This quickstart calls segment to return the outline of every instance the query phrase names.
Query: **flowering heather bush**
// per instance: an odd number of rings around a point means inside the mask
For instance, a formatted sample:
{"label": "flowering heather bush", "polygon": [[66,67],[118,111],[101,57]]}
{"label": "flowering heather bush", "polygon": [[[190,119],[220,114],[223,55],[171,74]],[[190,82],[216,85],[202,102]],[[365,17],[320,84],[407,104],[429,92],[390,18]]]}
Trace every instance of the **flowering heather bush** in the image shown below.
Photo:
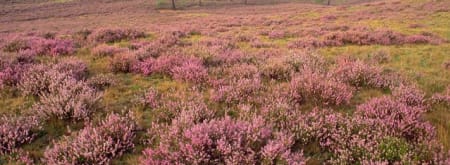
{"label": "flowering heather bush", "polygon": [[16,65],[12,65],[1,69],[0,72],[0,88],[2,88],[6,86],[15,86],[21,79],[21,78],[27,67],[26,65],[22,65],[18,64]]}
{"label": "flowering heather bush", "polygon": [[340,32],[335,32],[325,36],[326,40],[325,40],[328,46],[341,46],[346,44],[367,45],[375,44],[386,45],[403,44],[404,42],[404,35],[399,33],[387,30],[380,30],[371,32],[367,31],[363,31],[351,30],[350,31]]}
{"label": "flowering heather bush", "polygon": [[[390,111],[402,115],[391,114],[383,115],[384,109],[387,109],[395,104],[387,106],[367,107],[363,111],[359,106],[358,112],[352,116],[343,115],[329,110],[320,110],[316,109],[306,114],[301,116],[288,127],[295,135],[296,143],[307,144],[317,140],[319,141],[319,145],[323,151],[327,151],[331,153],[331,157],[326,162],[333,164],[353,164],[373,162],[384,162],[390,164],[419,164],[426,163],[437,164],[446,159],[443,152],[434,141],[418,141],[409,139],[409,136],[405,136],[404,132],[397,132],[388,126],[399,126],[392,123],[405,124],[410,120],[405,121],[405,115],[413,116],[402,112]],[[421,121],[411,122],[409,127],[396,127],[405,130],[419,130],[423,128],[429,129],[429,125]],[[430,140],[433,131],[431,128],[431,133],[416,135]]]}
{"label": "flowering heather bush", "polygon": [[350,84],[357,87],[369,86],[372,87],[387,88],[391,86],[390,82],[382,73],[382,68],[374,66],[367,64],[360,60],[342,59],[338,61],[338,67],[333,71],[335,75],[338,79],[342,81]]}
{"label": "flowering heather bush", "polygon": [[204,40],[200,41],[200,45],[201,44],[214,50],[231,50],[237,48],[237,45],[233,42],[229,40],[225,39],[216,38],[212,39]]}
{"label": "flowering heather bush", "polygon": [[418,88],[414,86],[411,86],[401,85],[393,89],[392,94],[394,98],[400,102],[405,104],[409,106],[419,106],[419,107],[424,105],[425,93]]}
{"label": "flowering heather bush", "polygon": [[223,73],[228,74],[226,75],[230,78],[250,78],[257,77],[259,74],[258,68],[254,65],[244,63],[242,64],[237,64],[232,66],[224,71],[222,70],[220,70],[218,74]]}
{"label": "flowering heather bush", "polygon": [[88,86],[97,90],[103,90],[108,87],[113,86],[117,84],[117,82],[112,74],[101,74],[97,75],[88,79],[86,82]]}
{"label": "flowering heather bush", "polygon": [[433,38],[433,37],[420,34],[416,35],[413,35],[405,37],[404,42],[410,44],[428,44],[426,43],[435,44],[440,44],[442,41],[439,39]]}
{"label": "flowering heather bush", "polygon": [[130,40],[144,37],[147,35],[145,33],[134,29],[98,29],[88,36],[88,40],[98,43],[107,43],[116,42],[122,40]]}
{"label": "flowering heather bush", "polygon": [[294,98],[311,99],[319,103],[339,105],[342,104],[347,104],[353,96],[353,88],[352,88],[345,84],[336,80],[329,75],[319,73],[315,73],[311,71],[305,71],[300,74],[293,76],[291,83],[291,93]]}
{"label": "flowering heather bush", "polygon": [[18,85],[19,90],[25,95],[34,95],[36,96],[42,93],[48,93],[50,89],[49,90],[50,86],[56,86],[62,82],[66,79],[71,79],[70,75],[66,73],[62,73],[53,69],[49,66],[41,64],[37,64],[30,67],[25,74],[26,76],[23,77]]}
{"label": "flowering heather bush", "polygon": [[378,63],[386,63],[390,61],[391,59],[390,55],[388,51],[389,50],[381,49],[376,51],[371,54],[371,60],[372,60]]}
{"label": "flowering heather bush", "polygon": [[288,44],[288,48],[316,48],[326,46],[324,42],[318,39],[310,37],[305,37],[307,38],[298,39],[300,40],[293,41]]}
{"label": "flowering heather bush", "polygon": [[208,71],[203,65],[201,60],[199,59],[192,58],[183,62],[181,65],[173,67],[171,70],[172,75],[174,79],[196,83],[200,83],[205,81],[208,77]]}
{"label": "flowering heather bush", "polygon": [[0,118],[0,155],[8,154],[21,145],[29,142],[33,140],[37,133],[40,129],[40,123],[37,117],[32,117],[12,116],[2,115]]}
{"label": "flowering heather bush", "polygon": [[73,54],[75,51],[75,46],[72,41],[67,40],[55,39],[49,39],[38,37],[30,37],[26,38],[21,38],[15,39],[11,41],[4,47],[4,50],[8,52],[17,52],[30,55],[50,55],[54,56],[65,55]]}
{"label": "flowering heather bush", "polygon": [[286,33],[284,31],[280,31],[272,30],[274,31],[271,31],[268,33],[268,37],[271,39],[281,39],[285,37],[286,37]]}
{"label": "flowering heather bush", "polygon": [[158,42],[153,42],[153,43],[146,45],[138,49],[135,53],[138,59],[140,60],[144,60],[151,57],[156,58],[160,56],[167,48],[163,45]]}
{"label": "flowering heather bush", "polygon": [[78,59],[74,58],[71,58],[64,61],[57,63],[51,68],[62,73],[68,74],[72,77],[78,80],[86,79],[88,72],[87,64],[84,62]]}
{"label": "flowering heather bush", "polygon": [[296,71],[300,71],[301,72],[305,70],[307,71],[311,71],[319,73],[327,73],[328,71],[328,62],[320,55],[316,53],[312,52],[299,52],[301,53],[297,53],[290,55],[285,56],[287,57],[283,57],[288,64],[294,67]]}
{"label": "flowering heather bush", "polygon": [[48,93],[41,93],[39,103],[35,104],[32,109],[38,114],[45,117],[56,117],[60,119],[70,119],[79,120],[88,119],[90,115],[96,110],[98,103],[101,97],[101,94],[89,87],[86,83],[72,79],[65,79],[57,84],[50,84]]}
{"label": "flowering heather bush", "polygon": [[138,102],[153,109],[159,107],[160,97],[161,97],[160,95],[155,89],[151,88],[144,92],[143,96],[141,96],[138,98]]}
{"label": "flowering heather bush", "polygon": [[248,60],[246,56],[242,51],[236,50],[228,50],[224,51],[217,51],[219,52],[208,59],[206,59],[206,64],[211,66],[226,65],[231,65],[242,62],[247,61],[249,61]]}
{"label": "flowering heather bush", "polygon": [[166,56],[162,56],[155,59],[153,58],[149,58],[141,62],[137,63],[134,67],[135,70],[146,75],[150,75],[154,73],[166,74],[170,75],[171,73],[172,68],[176,66],[180,66],[186,59],[187,58],[182,56],[176,55],[164,55]]}
{"label": "flowering heather bush", "polygon": [[232,103],[236,103],[248,101],[252,100],[253,96],[257,95],[261,90],[263,87],[261,82],[260,77],[254,77],[252,78],[243,78],[233,79],[223,84],[217,85],[213,91],[211,95],[211,99],[218,102]]}
{"label": "flowering heather bush", "polygon": [[261,73],[261,75],[270,79],[281,80],[288,80],[291,76],[291,75],[295,70],[294,66],[288,64],[291,62],[286,60],[288,59],[281,57],[274,57],[266,60],[266,63],[262,64],[261,69],[260,67]]}
{"label": "flowering heather bush", "polygon": [[76,132],[69,136],[65,136],[60,140],[54,143],[51,148],[47,148],[44,154],[44,162],[47,164],[110,164],[110,160],[121,155],[126,151],[132,149],[134,146],[133,141],[135,134],[136,125],[132,118],[128,117],[124,117],[116,114],[110,114],[97,126],[90,124],[78,132]]}
{"label": "flowering heather bush", "polygon": [[[260,118],[254,119],[253,122],[240,121],[236,121],[229,118],[219,120],[215,120],[194,125],[190,128],[183,130],[175,136],[162,135],[160,144],[156,149],[150,148],[143,151],[144,155],[141,160],[145,164],[237,164],[241,163],[248,164],[268,164],[277,162],[291,164],[305,164],[306,159],[300,153],[292,152],[290,149],[293,144],[292,140],[289,136],[279,133],[273,132],[270,127],[265,124]],[[171,144],[174,144],[178,147],[170,147]]]}
{"label": "flowering heather bush", "polygon": [[16,86],[20,81],[23,75],[26,71],[30,65],[31,62],[29,58],[22,58],[21,56],[11,57],[13,55],[7,56],[9,55],[0,55],[0,88],[7,86]]}
{"label": "flowering heather bush", "polygon": [[384,133],[390,136],[400,137],[412,142],[425,142],[434,139],[434,130],[430,123],[424,121],[421,117],[425,111],[425,110],[420,107],[412,107],[388,97],[383,97],[381,98],[375,98],[363,104],[358,106],[355,114],[359,116],[364,120],[371,121],[385,129]]}
{"label": "flowering heather bush", "polygon": [[450,105],[450,86],[448,86],[446,90],[447,91],[443,91],[445,92],[441,94],[438,93],[433,95],[431,99],[433,103],[443,103],[449,105]]}
{"label": "flowering heather bush", "polygon": [[129,73],[133,71],[133,66],[137,64],[138,62],[135,55],[133,54],[128,53],[124,53],[124,54],[117,55],[110,59],[110,63],[109,67],[112,72],[117,73]]}
{"label": "flowering heather bush", "polygon": [[99,57],[110,57],[115,55],[116,54],[121,53],[127,51],[127,49],[125,48],[119,48],[114,46],[110,46],[105,44],[101,44],[103,45],[99,45],[94,48],[93,47],[92,53],[94,56]]}
{"label": "flowering heather bush", "polygon": [[250,46],[253,48],[266,48],[273,47],[273,45],[269,43],[264,42],[259,39],[252,39],[250,43]]}

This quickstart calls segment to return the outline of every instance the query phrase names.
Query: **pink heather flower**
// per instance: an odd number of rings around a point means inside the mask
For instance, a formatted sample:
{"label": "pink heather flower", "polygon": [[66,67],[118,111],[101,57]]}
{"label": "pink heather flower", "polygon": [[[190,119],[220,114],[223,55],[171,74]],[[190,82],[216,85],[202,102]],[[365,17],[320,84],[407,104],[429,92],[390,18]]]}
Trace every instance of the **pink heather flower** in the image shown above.
{"label": "pink heather flower", "polygon": [[[251,164],[255,164],[267,162],[285,161],[291,163],[305,164],[306,159],[303,158],[301,153],[295,153],[289,150],[293,143],[288,135],[276,134],[271,130],[269,126],[265,125],[261,118],[254,118],[252,122],[236,121],[229,118],[219,120],[215,120],[194,125],[187,129],[183,130],[178,134],[171,134],[171,136],[162,135],[164,139],[155,149],[151,148],[144,150],[144,155],[140,160],[145,164],[177,164],[181,163],[192,164],[206,164],[210,163],[229,164],[236,164],[240,163]],[[174,144],[178,147],[169,147],[170,144]]]}
{"label": "pink heather flower", "polygon": [[12,116],[2,115],[0,118],[0,155],[8,154],[21,145],[27,143],[31,142],[35,137],[37,132],[41,129],[41,124],[38,118],[32,116],[28,117],[20,116]]}
{"label": "pink heather flower", "polygon": [[45,152],[43,161],[47,164],[110,164],[110,162],[113,158],[118,157],[128,150],[134,148],[133,139],[136,137],[135,132],[136,126],[132,118],[115,114],[110,114],[96,126],[89,124],[84,128],[78,132],[75,132],[71,135],[62,137],[61,140],[53,142],[52,146],[47,148]]}
{"label": "pink heather flower", "polygon": [[138,38],[145,37],[146,33],[137,30],[131,29],[108,29],[104,28],[102,29],[98,29],[88,36],[88,40],[92,42],[101,43],[107,43],[116,42],[122,40],[130,40]]}
{"label": "pink heather flower", "polygon": [[39,102],[35,104],[32,108],[36,113],[44,117],[56,117],[60,119],[64,119],[85,120],[89,118],[91,114],[95,111],[97,107],[96,107],[101,97],[101,94],[89,87],[86,83],[72,79],[65,79],[60,82],[56,84],[50,84],[49,86],[48,93],[41,93]]}
{"label": "pink heather flower", "polygon": [[177,80],[186,81],[195,83],[199,83],[203,82],[207,79],[208,75],[208,71],[203,65],[201,60],[193,58],[189,59],[188,59],[179,65],[172,68],[171,71],[173,78]]}
{"label": "pink heather flower", "polygon": [[344,104],[348,104],[350,100],[353,96],[353,89],[347,85],[334,79],[329,75],[318,73],[313,73],[315,72],[305,70],[300,74],[293,76],[291,83],[291,92],[293,96],[299,96],[303,99],[310,99],[316,102],[321,102],[327,104],[332,104],[337,105]]}
{"label": "pink heather flower", "polygon": [[119,53],[125,52],[128,50],[125,48],[120,48],[113,46],[111,46],[104,44],[100,45],[99,45],[93,48],[92,51],[91,51],[94,56],[101,57],[110,57],[115,55]]}

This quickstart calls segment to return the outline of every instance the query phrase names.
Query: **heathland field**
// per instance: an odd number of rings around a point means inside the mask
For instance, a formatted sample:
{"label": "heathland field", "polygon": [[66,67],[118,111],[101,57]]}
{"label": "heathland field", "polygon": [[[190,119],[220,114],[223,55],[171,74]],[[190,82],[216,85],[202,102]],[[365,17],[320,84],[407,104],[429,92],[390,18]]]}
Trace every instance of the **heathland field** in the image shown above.
{"label": "heathland field", "polygon": [[206,0],[202,1],[176,0],[176,10],[171,9],[171,0],[27,0],[21,1],[8,0],[0,2],[0,164],[255,164],[426,164],[449,165],[450,159],[450,0],[334,0],[329,1],[249,0]]}

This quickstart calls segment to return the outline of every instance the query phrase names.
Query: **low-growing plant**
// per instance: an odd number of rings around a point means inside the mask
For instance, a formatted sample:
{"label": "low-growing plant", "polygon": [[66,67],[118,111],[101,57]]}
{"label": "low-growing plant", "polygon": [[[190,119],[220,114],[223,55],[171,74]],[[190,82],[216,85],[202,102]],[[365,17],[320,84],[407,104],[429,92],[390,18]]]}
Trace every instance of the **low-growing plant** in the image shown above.
{"label": "low-growing plant", "polygon": [[102,95],[94,89],[90,88],[86,83],[82,81],[78,81],[72,78],[64,79],[64,80],[56,85],[52,84],[49,86],[48,93],[40,93],[40,97],[39,102],[34,105],[32,109],[35,113],[47,118],[55,117],[61,119],[85,120],[89,119],[90,115],[97,109],[98,103]]}
{"label": "low-growing plant", "polygon": [[2,115],[0,118],[0,155],[8,154],[14,151],[18,147],[23,144],[31,142],[36,136],[38,132],[41,128],[41,124],[38,118],[33,116],[22,116]]}
{"label": "low-growing plant", "polygon": [[133,29],[112,29],[102,28],[104,29],[100,29],[96,30],[89,35],[88,38],[91,42],[102,43],[107,43],[116,42],[122,40],[131,40],[147,36],[144,32]]}
{"label": "low-growing plant", "polygon": [[105,44],[102,44],[97,46],[92,49],[92,54],[97,57],[110,57],[115,55],[119,53],[121,53],[127,51],[127,49],[125,48],[119,48],[114,46],[110,46]]}
{"label": "low-growing plant", "polygon": [[72,77],[78,80],[82,80],[86,78],[88,73],[88,68],[86,63],[78,59],[74,58],[70,58],[56,64],[52,66],[52,69],[62,73],[64,73],[68,74]]}
{"label": "low-growing plant", "polygon": [[111,86],[113,86],[117,84],[117,82],[112,74],[99,74],[90,78],[86,81],[87,85],[88,85],[92,88],[96,89],[97,90],[103,90]]}
{"label": "low-growing plant", "polygon": [[[291,151],[290,148],[293,144],[292,139],[286,135],[272,131],[270,127],[265,124],[260,118],[256,118],[250,122],[235,120],[228,118],[218,120],[214,120],[207,122],[194,125],[192,127],[182,130],[178,130],[180,132],[161,135],[161,143],[155,148],[149,148],[144,151],[141,160],[144,164],[166,164],[175,163],[198,164],[208,164],[212,163],[227,164],[245,163],[248,164],[259,164],[279,162],[284,162],[290,164],[305,164],[306,160],[301,153]],[[170,144],[176,144],[177,147],[170,147]]]}
{"label": "low-growing plant", "polygon": [[422,107],[411,107],[406,104],[386,96],[379,98],[374,98],[363,104],[358,106],[355,114],[359,116],[364,120],[371,120],[377,125],[385,129],[384,134],[389,135],[395,137],[400,137],[412,142],[424,142],[432,140],[435,136],[435,132],[431,124],[423,120],[422,117],[425,111]]}
{"label": "low-growing plant", "polygon": [[381,88],[388,88],[392,86],[387,78],[383,75],[383,71],[381,67],[371,65],[364,62],[360,60],[353,60],[345,58],[338,61],[337,68],[333,70],[334,73],[337,78],[342,81],[352,85],[356,87],[363,87],[365,86]]}
{"label": "low-growing plant", "polygon": [[66,73],[62,73],[51,68],[52,67],[47,65],[41,64],[38,64],[31,66],[25,73],[26,76],[23,77],[18,85],[18,89],[25,95],[32,95],[36,96],[42,93],[48,93],[50,89],[50,86],[58,86],[63,80],[72,78],[70,77],[72,76]]}
{"label": "low-growing plant", "polygon": [[174,66],[171,70],[172,77],[177,80],[186,81],[196,83],[201,83],[206,81],[208,77],[208,71],[203,65],[201,60],[199,59],[192,58],[186,60],[178,66]]}
{"label": "low-growing plant", "polygon": [[73,54],[75,51],[75,46],[73,42],[69,40],[55,39],[50,39],[39,37],[25,37],[23,38],[18,38],[14,39],[7,44],[4,48],[5,51],[12,52],[20,52],[18,53],[27,52],[23,54],[26,54],[35,56],[38,55],[50,55],[54,56],[65,55]]}
{"label": "low-growing plant", "polygon": [[115,56],[110,59],[110,63],[109,68],[112,72],[117,73],[129,73],[134,71],[134,67],[138,62],[135,55],[133,54],[127,53],[123,53],[125,54],[120,54]]}
{"label": "low-growing plant", "polygon": [[291,82],[291,94],[294,98],[309,99],[318,103],[330,104],[337,105],[344,104],[348,104],[350,100],[353,96],[353,88],[335,79],[328,74],[314,73],[316,72],[304,70],[301,74],[293,75]]}
{"label": "low-growing plant", "polygon": [[219,83],[212,92],[211,95],[211,99],[218,102],[224,102],[229,104],[234,103],[239,103],[243,102],[250,101],[252,100],[253,96],[257,95],[263,88],[261,80],[259,76],[251,78],[241,78],[233,79],[223,83],[223,84]]}
{"label": "low-growing plant", "polygon": [[266,63],[262,64],[261,69],[261,75],[265,77],[270,79],[281,80],[288,80],[291,76],[291,74],[296,71],[295,70],[294,66],[293,66],[288,63],[292,61],[287,61],[287,59],[282,57],[274,57],[266,60]]}
{"label": "low-growing plant", "polygon": [[133,140],[135,136],[136,125],[133,118],[126,116],[122,116],[115,114],[110,114],[96,126],[93,124],[89,124],[79,131],[72,133],[72,135],[62,137],[61,140],[53,142],[52,147],[46,149],[43,161],[48,164],[109,164],[112,159],[121,155],[128,150],[134,148]]}

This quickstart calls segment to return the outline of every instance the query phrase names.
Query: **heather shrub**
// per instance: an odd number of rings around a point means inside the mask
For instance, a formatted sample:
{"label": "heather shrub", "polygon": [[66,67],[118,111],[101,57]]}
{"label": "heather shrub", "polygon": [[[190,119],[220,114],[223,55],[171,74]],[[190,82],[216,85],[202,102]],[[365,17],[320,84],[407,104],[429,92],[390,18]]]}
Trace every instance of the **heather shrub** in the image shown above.
{"label": "heather shrub", "polygon": [[206,65],[210,66],[229,65],[233,65],[239,63],[248,61],[248,59],[245,54],[241,51],[237,50],[227,50],[225,51],[218,51],[218,53],[216,54],[205,60]]}
{"label": "heather shrub", "polygon": [[134,147],[133,140],[135,136],[136,124],[131,117],[116,115],[118,114],[110,114],[96,126],[89,124],[84,128],[78,132],[75,132],[71,135],[62,137],[59,141],[53,142],[52,148],[47,148],[44,154],[44,162],[48,164],[110,164],[111,159],[120,156],[125,152],[133,148]]}
{"label": "heather shrub", "polygon": [[12,65],[4,68],[0,70],[0,88],[2,88],[6,86],[13,86],[17,85],[18,82],[20,82],[22,75],[23,77],[23,72],[25,72],[27,67],[26,65],[22,65],[18,64],[20,65]]}
{"label": "heather shrub", "polygon": [[[403,116],[394,114],[390,117],[384,117],[376,119],[367,116],[373,112],[376,113],[386,108],[381,106],[376,109],[363,109],[365,110],[358,109],[356,114],[352,116],[348,115],[344,115],[328,110],[320,110],[316,109],[311,112],[302,115],[292,122],[288,129],[294,133],[296,142],[304,145],[318,140],[321,152],[326,151],[331,153],[330,158],[326,160],[327,163],[336,164],[352,164],[382,162],[389,164],[417,164],[428,163],[435,164],[445,159],[445,153],[442,153],[432,139],[425,141],[411,141],[410,136],[406,136],[396,129],[389,128],[385,125],[396,126],[405,130],[417,130],[423,128],[423,122],[413,122],[408,126],[399,123],[406,123],[404,120],[410,121]],[[395,121],[401,125],[391,125],[392,121]],[[366,114],[366,110],[371,111]]]}
{"label": "heather shrub", "polygon": [[285,37],[286,37],[286,33],[284,31],[280,31],[274,30],[272,32],[271,30],[268,34],[268,38],[273,39],[281,39]]}
{"label": "heather shrub", "polygon": [[298,52],[300,53],[296,53],[283,57],[285,62],[295,68],[295,72],[296,71],[302,72],[303,70],[316,72],[319,73],[324,73],[328,72],[328,62],[320,55],[316,53],[312,52]]}
{"label": "heather shrub", "polygon": [[41,128],[40,121],[35,117],[14,116],[2,115],[0,118],[0,155],[2,155],[10,153],[18,147],[23,144],[31,142],[35,137],[37,133]]}
{"label": "heather shrub", "polygon": [[257,95],[263,88],[259,75],[258,77],[250,78],[243,78],[233,79],[229,81],[222,84],[217,85],[211,94],[211,99],[218,102],[224,102],[229,104],[234,103],[238,103],[242,102],[251,101],[253,98],[253,96]]}
{"label": "heather shrub", "polygon": [[373,121],[375,125],[377,125],[384,129],[384,134],[395,137],[400,137],[405,139],[411,142],[425,142],[434,139],[434,129],[431,124],[427,122],[422,119],[422,115],[424,114],[425,110],[420,107],[412,107],[388,97],[382,97],[380,98],[375,98],[363,104],[358,106],[355,114],[362,118],[364,120]]}
{"label": "heather shrub", "polygon": [[418,88],[414,86],[410,86],[404,85],[403,84],[393,89],[392,94],[394,98],[400,102],[405,104],[409,106],[422,106],[424,105],[425,93]]}
{"label": "heather shrub", "polygon": [[290,88],[292,97],[297,98],[306,99],[306,100],[310,99],[318,103],[331,104],[337,105],[344,104],[348,104],[350,100],[353,96],[353,88],[343,83],[338,81],[327,74],[315,73],[314,72],[305,70],[300,74],[292,76],[291,84]]}
{"label": "heather shrub", "polygon": [[261,68],[260,66],[261,74],[262,76],[270,79],[281,80],[286,80],[290,78],[292,74],[295,70],[294,66],[288,64],[291,61],[287,61],[285,58],[281,57],[274,57],[266,60],[266,63],[262,64]]}
{"label": "heather shrub", "polygon": [[338,61],[337,68],[333,70],[335,76],[340,80],[356,87],[361,87],[366,86],[382,88],[388,88],[391,86],[390,81],[386,79],[388,77],[383,76],[382,72],[382,68],[375,66],[370,65],[360,60],[342,59]]}
{"label": "heather shrub", "polygon": [[326,43],[323,41],[316,38],[308,37],[306,37],[301,39],[293,41],[292,40],[289,44],[288,42],[288,48],[317,48],[326,46]]}
{"label": "heather shrub", "polygon": [[160,56],[167,48],[163,45],[157,42],[153,42],[138,49],[135,53],[137,57],[139,60],[143,60],[147,59],[151,57],[156,58]]}
{"label": "heather shrub", "polygon": [[13,38],[8,41],[7,42],[3,47],[3,51],[8,52],[18,52],[22,50],[29,49],[29,44],[26,39],[15,37],[17,38]]}
{"label": "heather shrub", "polygon": [[111,86],[113,86],[117,84],[117,82],[112,74],[98,74],[100,75],[96,75],[93,77],[89,78],[86,82],[88,86],[97,90],[103,90]]}
{"label": "heather shrub", "polygon": [[98,43],[107,43],[116,42],[122,40],[130,40],[138,38],[145,37],[146,35],[145,33],[134,29],[108,29],[102,28],[104,29],[98,29],[93,32],[88,36],[88,40]]}
{"label": "heather shrub", "polygon": [[449,105],[450,105],[450,86],[448,86],[446,90],[442,93],[437,93],[432,96],[431,101],[436,104],[439,103],[443,103]]}
{"label": "heather shrub", "polygon": [[121,53],[127,51],[127,49],[125,48],[119,48],[114,46],[110,46],[105,44],[102,44],[97,46],[92,49],[92,54],[97,57],[110,57],[115,55],[116,54]]}
{"label": "heather shrub", "polygon": [[231,78],[251,78],[255,77],[259,75],[259,71],[257,67],[254,65],[244,63],[242,64],[237,64],[225,69],[226,70],[220,70],[218,74],[222,73],[227,74],[228,77]]}
{"label": "heather shrub", "polygon": [[40,93],[40,97],[39,102],[35,104],[32,108],[36,113],[44,117],[56,117],[62,119],[87,120],[90,116],[97,108],[98,103],[101,97],[100,93],[91,88],[84,82],[68,78],[70,79],[65,79],[60,82],[56,84],[50,84],[48,89],[48,93]]}
{"label": "heather shrub", "polygon": [[148,58],[145,60],[137,63],[134,67],[136,71],[145,75],[150,75],[154,73],[166,74],[170,75],[172,70],[175,66],[180,66],[186,59],[185,57],[178,55],[164,55],[166,56],[161,56],[155,59],[153,58]]}
{"label": "heather shrub", "polygon": [[[177,130],[178,132],[169,131],[170,133],[161,137],[161,143],[155,148],[149,148],[144,151],[141,160],[144,164],[203,164],[235,164],[239,163],[250,164],[280,163],[293,164],[304,164],[306,160],[301,153],[292,152],[290,148],[293,144],[292,140],[289,136],[279,133],[273,132],[260,118],[256,118],[251,122],[242,121],[226,118],[219,120],[212,120],[207,122],[196,124],[189,128],[181,130]],[[177,147],[168,147],[174,143]]]}
{"label": "heather shrub", "polygon": [[155,89],[151,88],[144,92],[142,96],[140,96],[137,98],[139,103],[150,108],[154,109],[159,107],[160,103],[161,96],[160,95]]}
{"label": "heather shrub", "polygon": [[[155,114],[161,122],[167,121],[168,123],[172,122],[176,122],[180,123],[184,128],[194,123],[202,122],[206,120],[212,119],[215,115],[215,110],[209,109],[202,94],[195,91],[191,91],[190,93],[176,93],[169,95],[158,95],[157,93],[155,97],[159,100],[152,101],[156,106],[158,108]],[[151,96],[152,92],[148,94]],[[151,103],[149,99],[147,102]]]}
{"label": "heather shrub", "polygon": [[138,62],[134,54],[125,53],[123,54],[117,55],[111,58],[109,62],[110,62],[109,68],[112,72],[117,73],[129,73],[133,71],[133,66],[137,64]]}
{"label": "heather shrub", "polygon": [[74,58],[70,58],[70,59],[65,60],[58,63],[51,67],[53,69],[62,73],[68,74],[72,77],[78,80],[86,79],[88,72],[87,64],[84,62],[78,59]]}
{"label": "heather shrub", "polygon": [[200,83],[205,81],[208,77],[208,71],[203,65],[201,59],[191,58],[186,60],[178,66],[174,66],[171,70],[172,77],[177,80],[186,81],[196,83]]}
{"label": "heather shrub", "polygon": [[266,48],[273,47],[273,44],[272,44],[265,42],[264,42],[259,39],[252,39],[250,43],[250,46],[253,48]]}
{"label": "heather shrub", "polygon": [[46,93],[50,92],[50,86],[56,86],[62,82],[66,79],[71,79],[71,75],[64,73],[62,73],[51,68],[51,66],[41,64],[37,64],[30,67],[25,74],[26,76],[23,77],[18,85],[18,89],[25,95],[34,95],[36,96],[42,93]]}
{"label": "heather shrub", "polygon": [[380,49],[376,51],[369,55],[372,55],[370,56],[371,60],[372,60],[378,63],[386,63],[390,61],[391,59],[390,55],[388,51],[389,50],[381,49]]}
{"label": "heather shrub", "polygon": [[4,47],[4,50],[8,52],[18,52],[20,53],[25,52],[25,54],[32,55],[32,56],[39,55],[50,55],[54,56],[65,55],[73,54],[75,51],[75,46],[72,41],[68,40],[56,39],[48,39],[40,37],[26,37],[22,38],[18,38],[11,41]]}
{"label": "heather shrub", "polygon": [[26,71],[30,65],[29,63],[33,62],[28,60],[30,59],[28,58],[24,58],[24,59],[20,56],[13,57],[8,55],[0,55],[0,88],[2,88],[8,86],[16,86],[20,81],[23,75]]}

